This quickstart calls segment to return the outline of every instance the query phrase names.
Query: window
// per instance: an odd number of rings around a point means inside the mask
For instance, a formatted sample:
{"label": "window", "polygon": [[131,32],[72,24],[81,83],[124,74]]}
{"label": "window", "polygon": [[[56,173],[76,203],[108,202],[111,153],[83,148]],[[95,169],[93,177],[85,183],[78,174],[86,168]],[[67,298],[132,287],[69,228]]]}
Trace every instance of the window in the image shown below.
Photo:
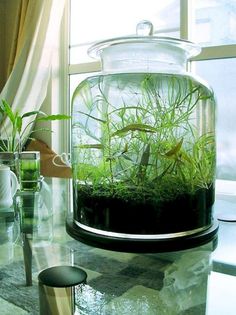
{"label": "window", "polygon": [[136,24],[141,20],[146,19],[152,21],[155,34],[186,39],[199,43],[202,47],[202,53],[190,62],[191,70],[204,79],[213,87],[218,101],[217,114],[217,179],[236,181],[236,92],[235,88],[236,72],[236,1],[222,0],[173,0],[163,1],[149,0],[143,1],[129,0],[111,1],[105,0],[85,2],[81,0],[71,0],[70,57],[69,73],[70,77],[70,93],[72,93],[78,83],[93,72],[99,71],[101,65],[86,55],[87,48],[97,41],[109,38],[134,34]]}
{"label": "window", "polygon": [[235,1],[229,0],[196,0],[192,2],[192,8],[194,13],[193,26],[193,33],[192,40],[197,42],[204,46],[204,47],[208,46],[223,45],[232,44],[236,44],[236,5]]}
{"label": "window", "polygon": [[137,23],[144,19],[152,21],[156,33],[164,34],[170,36],[176,35],[179,36],[179,0],[173,0],[159,1],[157,6],[157,0],[138,1],[136,0],[124,0],[114,1],[106,0],[92,1],[93,8],[91,11],[91,2],[79,0],[71,0],[71,15],[70,58],[71,64],[74,64],[91,61],[87,55],[87,49],[93,42],[110,38],[135,34],[135,28]]}
{"label": "window", "polygon": [[218,104],[217,109],[217,146],[218,144],[217,153],[217,177],[220,179],[225,179],[236,180],[236,147],[235,143],[236,135],[236,129],[235,125],[236,119],[236,91],[235,87],[236,77],[236,58],[228,58],[226,59],[219,59],[199,61],[197,62],[195,67],[196,71],[200,76],[208,81],[213,88],[216,95]]}

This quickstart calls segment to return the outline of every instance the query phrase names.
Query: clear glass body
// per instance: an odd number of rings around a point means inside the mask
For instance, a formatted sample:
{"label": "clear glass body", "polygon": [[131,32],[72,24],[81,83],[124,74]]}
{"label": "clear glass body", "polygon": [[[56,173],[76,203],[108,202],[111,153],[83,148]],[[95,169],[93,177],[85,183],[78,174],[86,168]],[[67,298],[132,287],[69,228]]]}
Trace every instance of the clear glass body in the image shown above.
{"label": "clear glass body", "polygon": [[[121,61],[121,68],[116,57],[114,63],[102,60],[105,67],[100,75],[88,78],[80,84],[74,92],[72,104],[72,153],[74,216],[74,221],[84,228],[90,227],[96,231],[105,231],[131,235],[169,234],[195,231],[208,228],[212,223],[212,208],[214,201],[215,157],[215,102],[212,90],[200,80],[186,72],[183,61],[186,57],[186,51],[169,42],[164,45],[165,54],[162,50],[163,43],[159,43],[161,53],[155,60],[148,58],[146,64],[144,57],[140,66],[140,58],[128,59],[126,70],[124,65],[127,55]],[[102,51],[100,56],[106,58],[107,53]],[[115,56],[119,55],[115,44]],[[178,54],[170,54],[176,49]]]}

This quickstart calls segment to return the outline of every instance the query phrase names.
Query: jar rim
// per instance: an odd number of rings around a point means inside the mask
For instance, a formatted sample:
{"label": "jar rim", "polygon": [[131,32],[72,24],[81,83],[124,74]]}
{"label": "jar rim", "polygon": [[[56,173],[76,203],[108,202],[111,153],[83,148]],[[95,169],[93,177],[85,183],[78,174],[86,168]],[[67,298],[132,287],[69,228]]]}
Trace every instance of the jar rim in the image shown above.
{"label": "jar rim", "polygon": [[197,55],[201,52],[201,48],[199,45],[187,40],[169,37],[155,36],[128,36],[126,37],[121,37],[113,38],[98,42],[91,46],[88,50],[88,55],[95,59],[100,59],[103,51],[107,48],[112,46],[126,44],[139,44],[141,45],[146,43],[155,45],[155,47],[158,45],[166,45],[173,46],[177,48],[181,49],[185,52],[187,59],[188,59]]}

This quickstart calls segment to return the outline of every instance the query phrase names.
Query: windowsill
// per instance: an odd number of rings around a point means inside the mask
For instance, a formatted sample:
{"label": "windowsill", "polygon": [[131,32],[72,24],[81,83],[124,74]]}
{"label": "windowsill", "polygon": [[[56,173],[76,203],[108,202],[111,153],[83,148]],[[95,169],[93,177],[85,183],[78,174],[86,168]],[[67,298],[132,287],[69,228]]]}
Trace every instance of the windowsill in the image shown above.
{"label": "windowsill", "polygon": [[216,218],[228,220],[228,221],[219,220],[219,231],[218,246],[212,254],[213,266],[214,271],[223,273],[231,275],[236,275],[236,214],[236,181],[216,180],[216,201],[214,207],[214,215]]}
{"label": "windowsill", "polygon": [[223,218],[236,221],[236,181],[222,180],[216,180],[216,202],[214,206],[214,213],[216,218]]}
{"label": "windowsill", "polygon": [[219,195],[234,196],[236,201],[236,181],[228,180],[223,180],[217,179],[216,182],[216,194]]}

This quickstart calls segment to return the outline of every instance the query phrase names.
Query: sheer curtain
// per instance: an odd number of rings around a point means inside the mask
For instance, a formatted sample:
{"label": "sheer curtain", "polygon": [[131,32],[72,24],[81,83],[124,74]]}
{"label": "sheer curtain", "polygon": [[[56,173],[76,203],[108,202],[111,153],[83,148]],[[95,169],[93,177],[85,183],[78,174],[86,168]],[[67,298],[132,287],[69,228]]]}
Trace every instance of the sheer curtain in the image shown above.
{"label": "sheer curtain", "polygon": [[[0,100],[5,99],[11,106],[14,112],[24,113],[28,111],[39,110],[46,96],[51,71],[52,61],[52,55],[53,51],[56,46],[60,29],[60,25],[66,0],[14,0],[17,7],[17,13],[15,22],[12,28],[13,35],[12,38],[12,43],[8,60],[9,60],[7,67],[8,75],[7,81],[0,94]],[[10,128],[9,119],[1,120],[0,131],[10,132]],[[22,123],[27,124],[27,119]]]}

